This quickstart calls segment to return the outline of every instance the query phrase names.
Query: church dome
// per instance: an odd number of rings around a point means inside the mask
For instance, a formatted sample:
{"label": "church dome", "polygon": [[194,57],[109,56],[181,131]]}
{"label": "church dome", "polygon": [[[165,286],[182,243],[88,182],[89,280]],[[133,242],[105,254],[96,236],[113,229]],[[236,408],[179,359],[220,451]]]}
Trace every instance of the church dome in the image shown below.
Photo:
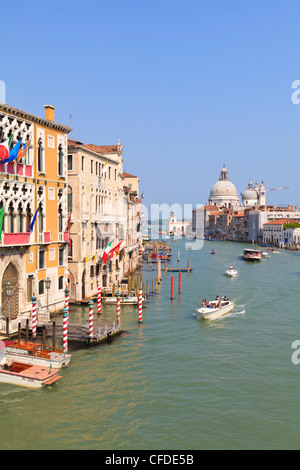
{"label": "church dome", "polygon": [[213,205],[229,207],[230,208],[234,208],[239,206],[239,201],[237,189],[233,183],[229,181],[228,172],[224,164],[220,174],[219,179],[212,187],[210,193],[209,199],[209,203]]}
{"label": "church dome", "polygon": [[237,190],[235,186],[232,182],[228,181],[217,181],[212,187],[210,193],[210,197],[215,197],[230,196],[237,197],[238,195]]}
{"label": "church dome", "polygon": [[253,189],[253,187],[251,179],[250,178],[248,185],[248,186],[242,193],[242,205],[245,206],[249,206],[257,204],[258,202],[259,197],[258,192],[256,189],[257,183]]}

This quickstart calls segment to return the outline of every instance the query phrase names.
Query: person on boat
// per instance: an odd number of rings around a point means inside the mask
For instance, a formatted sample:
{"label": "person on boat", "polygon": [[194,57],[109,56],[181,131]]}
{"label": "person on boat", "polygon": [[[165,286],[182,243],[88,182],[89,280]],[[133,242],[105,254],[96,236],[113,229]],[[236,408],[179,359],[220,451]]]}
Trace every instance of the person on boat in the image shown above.
{"label": "person on boat", "polygon": [[229,299],[228,300],[227,296],[224,296],[224,301],[228,301]]}
{"label": "person on boat", "polygon": [[233,270],[233,266],[231,265],[230,264],[229,270]]}
{"label": "person on boat", "polygon": [[216,296],[216,301],[218,301],[219,303],[220,298],[219,300],[219,296]]}
{"label": "person on boat", "polygon": [[206,299],[203,299],[201,305],[203,307],[207,306],[206,305]]}

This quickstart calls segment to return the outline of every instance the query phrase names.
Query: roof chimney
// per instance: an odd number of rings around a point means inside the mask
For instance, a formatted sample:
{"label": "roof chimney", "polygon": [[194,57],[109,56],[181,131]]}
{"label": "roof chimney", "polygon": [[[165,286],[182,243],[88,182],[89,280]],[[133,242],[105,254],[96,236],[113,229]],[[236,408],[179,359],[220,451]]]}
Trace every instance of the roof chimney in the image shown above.
{"label": "roof chimney", "polygon": [[47,104],[49,105],[44,105],[45,111],[45,118],[49,120],[54,121],[55,119],[55,107],[51,105]]}

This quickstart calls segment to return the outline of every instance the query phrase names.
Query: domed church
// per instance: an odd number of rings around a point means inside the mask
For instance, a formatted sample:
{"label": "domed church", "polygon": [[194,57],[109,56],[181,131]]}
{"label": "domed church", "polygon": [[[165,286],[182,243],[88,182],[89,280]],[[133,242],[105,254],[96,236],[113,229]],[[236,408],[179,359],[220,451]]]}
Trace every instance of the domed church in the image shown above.
{"label": "domed church", "polygon": [[224,164],[219,177],[219,181],[218,181],[212,186],[208,202],[209,205],[216,205],[220,207],[226,207],[232,209],[238,209],[240,204],[237,190],[234,184],[231,182],[229,180],[228,172]]}
{"label": "domed church", "polygon": [[242,199],[242,206],[246,208],[246,207],[250,207],[256,205],[265,205],[266,203],[266,190],[263,181],[261,183],[260,188],[256,182],[253,188],[253,184],[250,178],[248,185],[248,187],[241,193]]}

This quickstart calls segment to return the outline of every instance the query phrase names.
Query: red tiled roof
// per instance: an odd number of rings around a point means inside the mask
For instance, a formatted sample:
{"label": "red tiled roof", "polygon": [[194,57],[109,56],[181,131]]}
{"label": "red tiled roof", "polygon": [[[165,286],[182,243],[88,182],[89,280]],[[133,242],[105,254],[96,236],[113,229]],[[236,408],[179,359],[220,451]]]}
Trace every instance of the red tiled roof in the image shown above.
{"label": "red tiled roof", "polygon": [[123,173],[123,177],[126,178],[139,178],[137,176],[124,172]]}
{"label": "red tiled roof", "polygon": [[284,225],[286,223],[295,223],[299,222],[299,220],[295,220],[288,218],[284,218],[282,219],[278,219],[264,223],[264,225]]}
{"label": "red tiled roof", "polygon": [[92,144],[85,144],[87,145],[83,145],[83,147],[93,151],[96,153],[102,154],[105,153],[105,154],[110,153],[117,153],[120,148],[118,145],[113,145],[99,146]]}
{"label": "red tiled roof", "polygon": [[82,142],[81,142],[77,140],[72,139],[68,139],[68,145],[71,146],[78,145],[82,145]]}

